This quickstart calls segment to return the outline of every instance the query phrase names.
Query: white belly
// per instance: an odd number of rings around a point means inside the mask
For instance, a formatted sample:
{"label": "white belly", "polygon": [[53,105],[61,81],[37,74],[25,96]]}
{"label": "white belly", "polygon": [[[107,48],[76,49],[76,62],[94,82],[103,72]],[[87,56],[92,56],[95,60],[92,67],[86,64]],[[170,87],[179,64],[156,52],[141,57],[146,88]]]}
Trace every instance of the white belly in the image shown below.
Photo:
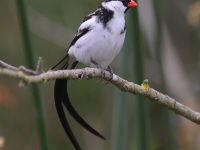
{"label": "white belly", "polygon": [[71,46],[68,52],[70,56],[74,57],[79,61],[86,65],[90,65],[92,67],[96,67],[91,62],[92,59],[94,61],[101,65],[105,70],[117,55],[121,49],[124,42],[125,34],[126,33],[120,34],[123,28],[123,26],[118,29],[111,31],[108,30],[99,25],[95,29],[90,31],[79,39],[76,41],[75,45]]}

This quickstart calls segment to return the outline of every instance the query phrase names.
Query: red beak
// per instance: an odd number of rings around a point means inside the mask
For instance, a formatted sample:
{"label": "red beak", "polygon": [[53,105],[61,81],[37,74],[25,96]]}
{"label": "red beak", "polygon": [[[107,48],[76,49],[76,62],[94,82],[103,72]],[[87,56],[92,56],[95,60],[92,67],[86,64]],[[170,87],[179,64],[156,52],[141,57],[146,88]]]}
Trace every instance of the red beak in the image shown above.
{"label": "red beak", "polygon": [[132,0],[130,0],[130,3],[129,1],[128,6],[129,8],[137,6],[137,3]]}

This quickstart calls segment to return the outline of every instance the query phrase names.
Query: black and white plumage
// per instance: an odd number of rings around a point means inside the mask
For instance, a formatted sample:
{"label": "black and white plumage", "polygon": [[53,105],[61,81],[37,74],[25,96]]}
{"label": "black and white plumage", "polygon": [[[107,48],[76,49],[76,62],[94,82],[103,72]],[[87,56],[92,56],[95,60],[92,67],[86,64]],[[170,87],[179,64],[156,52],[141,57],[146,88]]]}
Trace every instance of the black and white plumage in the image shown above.
{"label": "black and white plumage", "polygon": [[[97,67],[103,70],[109,70],[112,78],[112,70],[109,65],[117,55],[120,51],[123,45],[125,37],[126,31],[125,14],[128,9],[138,5],[132,0],[105,0],[97,9],[96,11],[92,13],[85,17],[69,47],[67,54],[55,65],[50,70],[55,70],[74,69],[78,62],[80,62],[86,65],[93,67]],[[66,107],[72,117],[86,129],[90,132],[99,137],[105,139],[103,136],[96,131],[88,124],[83,120],[73,107],[68,96],[67,89],[67,79],[57,79],[55,82],[54,95],[57,112],[63,127],[68,136],[75,148],[75,149],[79,150],[81,149],[78,143],[75,138],[67,120],[63,109],[63,105]]]}

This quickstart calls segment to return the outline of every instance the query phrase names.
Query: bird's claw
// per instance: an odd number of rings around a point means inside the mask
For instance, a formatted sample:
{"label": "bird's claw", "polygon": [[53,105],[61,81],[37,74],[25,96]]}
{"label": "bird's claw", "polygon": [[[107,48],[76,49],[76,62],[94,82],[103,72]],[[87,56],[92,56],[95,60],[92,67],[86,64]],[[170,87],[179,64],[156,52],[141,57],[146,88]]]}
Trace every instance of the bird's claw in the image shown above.
{"label": "bird's claw", "polygon": [[106,70],[102,68],[102,66],[93,60],[91,58],[91,63],[95,65],[96,67],[97,65],[97,69],[98,67],[101,71],[101,79],[96,82],[101,82],[102,80],[105,76],[105,71],[108,71],[110,74],[110,79],[107,81],[102,83],[107,84],[113,79],[113,71],[111,67],[109,65]]}
{"label": "bird's claw", "polygon": [[101,71],[101,76],[100,80],[96,81],[98,82],[101,82],[102,80],[105,76],[105,70],[103,68],[99,68]]}
{"label": "bird's claw", "polygon": [[111,67],[109,65],[107,69],[107,70],[110,74],[110,79],[107,81],[102,83],[107,84],[113,79],[113,71]]}

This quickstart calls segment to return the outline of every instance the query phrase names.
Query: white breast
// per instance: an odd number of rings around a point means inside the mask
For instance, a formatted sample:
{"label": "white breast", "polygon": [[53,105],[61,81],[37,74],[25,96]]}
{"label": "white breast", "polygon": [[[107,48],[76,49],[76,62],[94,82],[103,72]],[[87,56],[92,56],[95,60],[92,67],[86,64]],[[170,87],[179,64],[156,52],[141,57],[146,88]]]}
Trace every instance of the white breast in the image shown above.
{"label": "white breast", "polygon": [[[79,61],[86,65],[90,65],[92,67],[96,67],[91,63],[91,59],[98,63],[99,64],[104,68],[106,69],[108,66],[113,60],[117,55],[121,49],[124,42],[125,35],[125,31],[122,35],[122,31],[124,30],[125,22],[124,17],[120,17],[116,18],[114,15],[114,19],[113,19],[109,22],[105,28],[104,28],[102,23],[96,23],[92,25],[92,29],[86,34],[79,39],[78,40],[75,44],[75,45],[71,46],[68,52],[70,56],[74,57]],[[95,22],[96,16],[91,19],[95,19],[92,21]]]}

